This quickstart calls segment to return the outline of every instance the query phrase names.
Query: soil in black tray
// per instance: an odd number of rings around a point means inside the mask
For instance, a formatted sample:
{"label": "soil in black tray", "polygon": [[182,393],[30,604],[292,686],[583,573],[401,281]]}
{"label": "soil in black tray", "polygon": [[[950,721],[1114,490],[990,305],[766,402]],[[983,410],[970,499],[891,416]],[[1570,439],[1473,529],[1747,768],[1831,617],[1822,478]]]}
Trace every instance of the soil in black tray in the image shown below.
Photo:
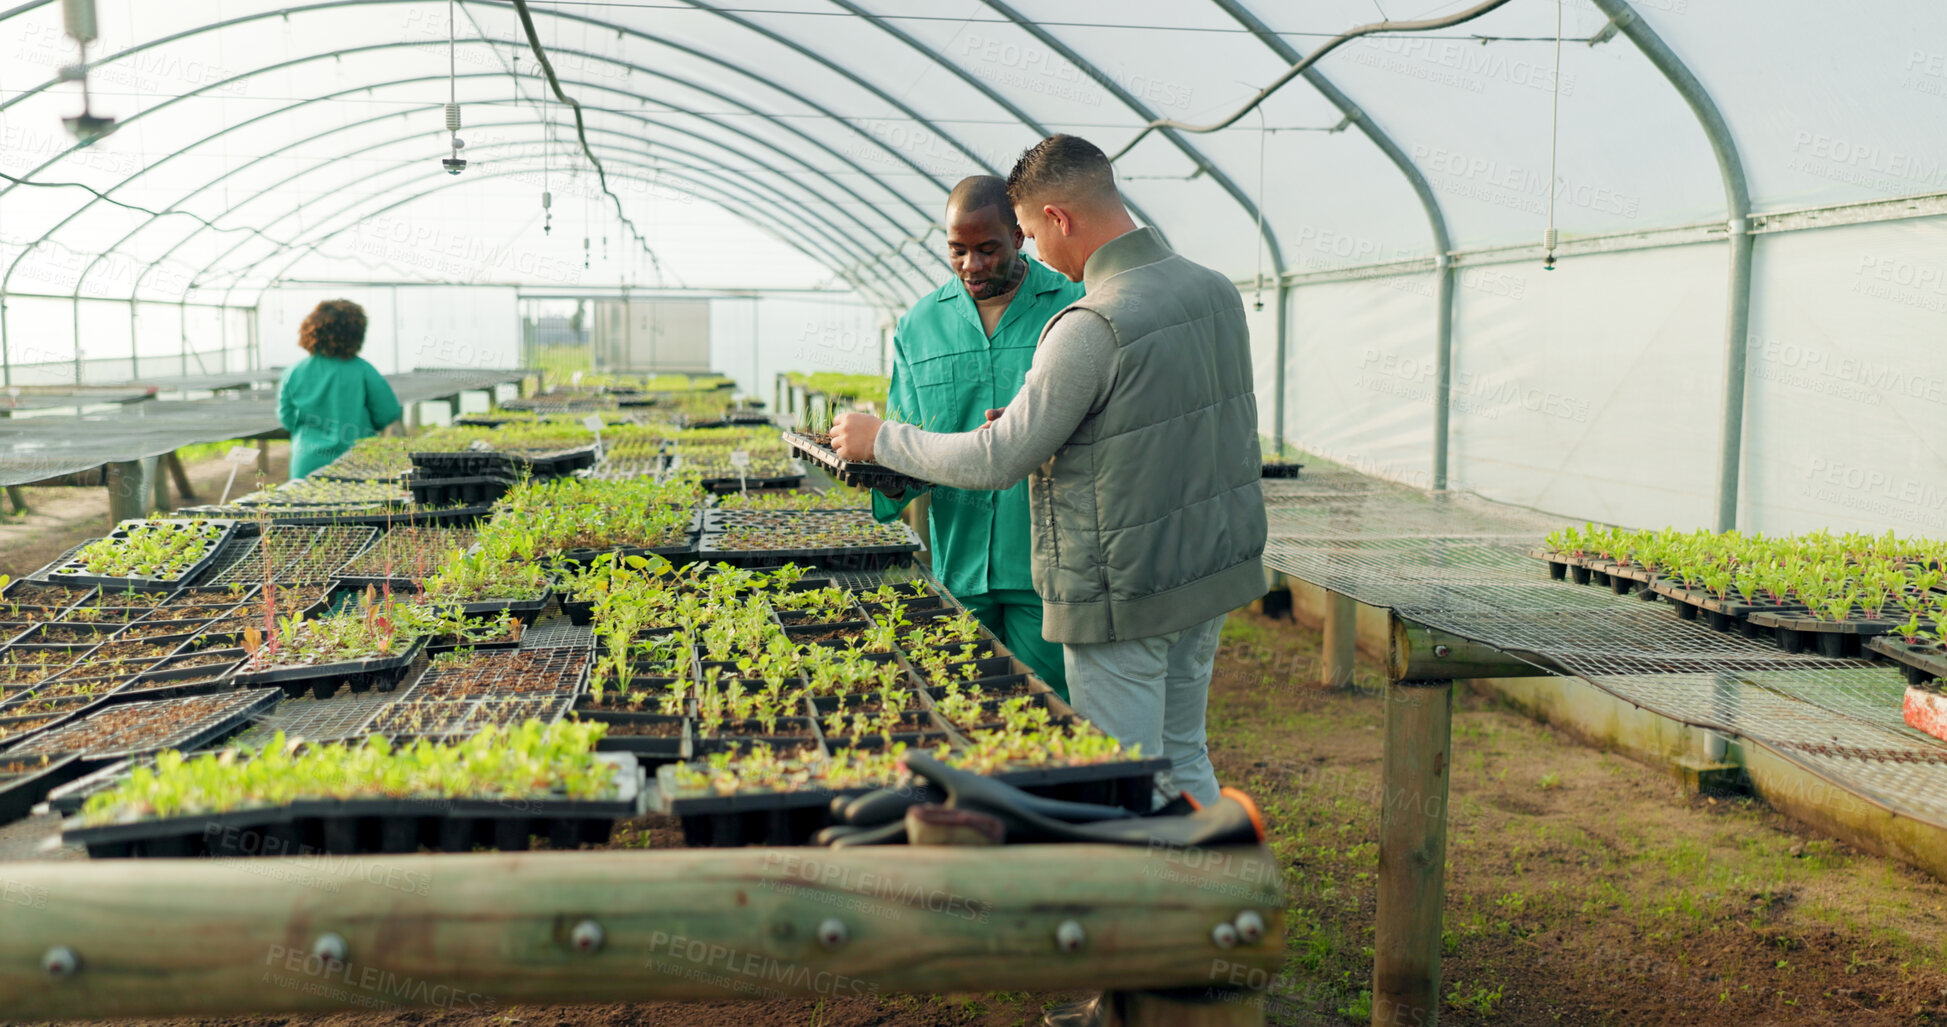
{"label": "soil in black tray", "polygon": [[122,629],[122,625],[64,624],[49,624],[43,623],[16,640],[18,644],[94,645],[103,642]]}
{"label": "soil in black tray", "polygon": [[[739,720],[726,720],[716,727],[715,732],[706,736],[715,738],[730,737],[807,738],[815,737],[815,731],[809,718],[799,717],[780,717],[768,728],[760,721],[755,719]],[[699,733],[704,730],[703,721],[698,721]]]}
{"label": "soil in black tray", "polygon": [[607,736],[619,736],[653,738],[681,738],[684,726],[682,717],[652,718],[637,719],[627,718],[607,721]]}

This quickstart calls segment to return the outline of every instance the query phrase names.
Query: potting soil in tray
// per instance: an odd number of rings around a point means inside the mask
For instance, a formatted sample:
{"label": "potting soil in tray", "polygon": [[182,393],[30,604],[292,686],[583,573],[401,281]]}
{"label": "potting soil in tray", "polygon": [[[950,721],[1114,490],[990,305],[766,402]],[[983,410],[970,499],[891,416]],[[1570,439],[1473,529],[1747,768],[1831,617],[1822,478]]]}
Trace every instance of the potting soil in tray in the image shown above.
{"label": "potting soil in tray", "polygon": [[497,697],[475,700],[402,700],[379,707],[358,733],[381,734],[397,739],[410,738],[448,739],[470,736],[490,725],[514,727],[531,718],[548,725],[563,719],[573,703],[571,695],[524,697]]}
{"label": "potting soil in tray", "polygon": [[87,768],[79,755],[55,756],[0,757],[0,826],[27,816],[32,807],[44,800],[51,790],[80,776]]}
{"label": "potting soil in tray", "polygon": [[588,680],[593,655],[586,649],[550,648],[521,651],[491,653],[468,660],[434,663],[402,698],[409,700],[442,700],[555,694],[577,696]]}
{"label": "potting soil in tray", "polygon": [[375,687],[387,692],[397,684],[424,650],[426,640],[422,637],[413,639],[400,652],[384,657],[327,664],[279,666],[269,662],[275,657],[264,650],[237,672],[236,679],[240,687],[277,686],[293,698],[309,690],[318,698],[328,698],[341,684],[349,686],[354,693]]}
{"label": "potting soil in tray", "polygon": [[[49,581],[74,585],[93,585],[106,589],[138,589],[171,591],[193,580],[212,565],[227,542],[237,531],[236,521],[212,519],[202,522],[208,529],[195,529],[204,533],[206,544],[201,555],[179,573],[168,577],[146,576],[118,576],[94,573],[80,562],[80,549],[64,564],[48,572],[46,576]],[[107,540],[127,539],[131,530],[153,523],[192,523],[142,519],[124,522],[107,536]]]}
{"label": "potting soil in tray", "polygon": [[879,570],[908,562],[912,555],[923,548],[909,527],[895,522],[906,538],[897,543],[816,548],[782,549],[748,549],[725,541],[729,536],[706,533],[697,540],[696,551],[700,559],[749,568],[778,566],[782,564],[816,562],[827,569],[844,571]]}
{"label": "potting soil in tray", "polygon": [[300,800],[289,805],[86,827],[63,825],[62,841],[84,843],[92,858],[290,855],[321,853],[336,855],[417,852],[422,846],[448,852],[471,852],[477,845],[509,852],[528,849],[531,835],[545,835],[554,849],[606,842],[616,821],[641,814],[640,768],[632,753],[596,753],[596,759],[613,767],[614,792],[607,798],[582,800],[559,797]]}
{"label": "potting soil in tray", "polygon": [[281,696],[274,688],[106,706],[7,748],[5,755],[16,756],[34,753],[76,753],[94,762],[172,748],[187,750],[209,744],[245,726],[255,716],[275,706]]}

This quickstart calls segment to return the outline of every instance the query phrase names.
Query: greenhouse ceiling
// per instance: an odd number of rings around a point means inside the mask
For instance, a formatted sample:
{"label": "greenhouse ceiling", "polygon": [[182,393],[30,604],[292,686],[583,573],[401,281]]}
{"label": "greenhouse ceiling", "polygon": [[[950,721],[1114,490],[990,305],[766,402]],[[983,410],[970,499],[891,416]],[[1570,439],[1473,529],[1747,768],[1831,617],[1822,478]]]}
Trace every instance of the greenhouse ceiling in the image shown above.
{"label": "greenhouse ceiling", "polygon": [[[1457,25],[1421,32],[1379,31],[1348,42],[1218,133],[1148,132],[1117,164],[1130,200],[1184,252],[1244,280],[1540,241],[1550,211],[1564,240],[1724,220],[1726,188],[1699,117],[1646,55],[1613,29],[1612,10],[1649,21],[1736,131],[1754,208],[1835,204],[1939,187],[1945,153],[1938,137],[1887,147],[1947,86],[1937,54],[1897,63],[1846,59],[1916,32],[1805,2],[1769,6],[1762,22],[1725,4],[1517,1],[1389,11],[1370,0],[1281,5],[1173,0],[1109,4],[643,0],[529,3],[530,22],[564,94],[581,104],[587,153],[572,110],[549,89],[513,3],[337,0],[306,4],[102,2],[88,59],[91,110],[114,119],[112,135],[80,147],[62,125],[81,108],[81,84],[61,79],[78,54],[55,1],[0,10],[0,115],[5,135],[0,231],[5,292],[248,304],[271,281],[306,278],[842,285],[893,309],[934,287],[944,271],[932,230],[946,189],[967,173],[1006,173],[1016,152],[1048,131],[1076,132],[1116,151],[1155,118],[1202,124],[1230,116],[1312,49],[1357,26],[1489,11]],[[1849,107],[1850,139],[1777,127],[1863,92],[1900,101]],[[443,104],[460,103],[466,170],[448,176]],[[1790,75],[1736,75],[1760,54]],[[24,183],[82,182],[101,194]]]}

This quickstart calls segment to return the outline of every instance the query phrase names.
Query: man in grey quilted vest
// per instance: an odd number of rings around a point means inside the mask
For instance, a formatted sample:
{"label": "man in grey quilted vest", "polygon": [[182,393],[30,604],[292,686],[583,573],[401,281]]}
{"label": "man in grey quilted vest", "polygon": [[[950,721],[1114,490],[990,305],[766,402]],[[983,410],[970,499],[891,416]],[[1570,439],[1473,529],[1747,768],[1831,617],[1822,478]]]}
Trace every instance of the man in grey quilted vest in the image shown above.
{"label": "man in grey quilted vest", "polygon": [[1153,229],[1137,227],[1122,203],[1106,155],[1084,139],[1056,134],[1027,149],[1008,178],[1010,200],[1044,264],[1087,286],[1087,295],[1056,314],[1045,327],[1024,386],[1001,415],[980,431],[942,435],[853,413],[834,424],[834,445],[847,460],[871,460],[928,482],[964,489],[1002,489],[1029,477],[1034,587],[1043,601],[1045,638],[1062,643],[1071,696],[1076,709],[1125,745],[1171,759],[1170,784],[1205,804],[1219,795],[1205,743],[1205,705],[1220,629],[1227,613],[1262,594],[1266,528],[1250,346],[1240,293],[1225,276],[1176,255]]}

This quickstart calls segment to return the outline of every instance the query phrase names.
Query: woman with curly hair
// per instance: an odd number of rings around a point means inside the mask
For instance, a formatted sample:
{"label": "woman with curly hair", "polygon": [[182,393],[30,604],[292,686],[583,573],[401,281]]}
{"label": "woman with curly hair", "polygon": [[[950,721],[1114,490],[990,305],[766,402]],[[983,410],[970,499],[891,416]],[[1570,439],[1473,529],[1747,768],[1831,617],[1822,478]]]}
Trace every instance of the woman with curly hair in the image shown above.
{"label": "woman with curly hair", "polygon": [[404,411],[392,388],[374,366],[359,356],[368,319],[360,306],[346,299],[322,301],[302,322],[299,342],[310,355],[285,371],[279,388],[279,418],[292,437],[291,478],[300,478],[332,462],[361,438],[372,436],[400,417]]}

